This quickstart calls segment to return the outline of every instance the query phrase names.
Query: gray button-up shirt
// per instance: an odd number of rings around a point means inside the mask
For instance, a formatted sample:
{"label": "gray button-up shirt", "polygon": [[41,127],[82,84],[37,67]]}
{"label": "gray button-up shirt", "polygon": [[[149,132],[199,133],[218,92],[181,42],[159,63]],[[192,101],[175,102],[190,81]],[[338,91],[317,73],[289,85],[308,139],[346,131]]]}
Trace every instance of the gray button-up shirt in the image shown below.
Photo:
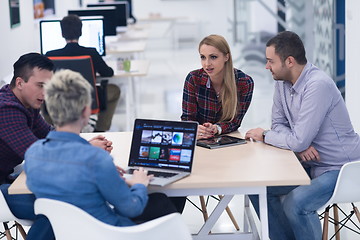
{"label": "gray button-up shirt", "polygon": [[310,63],[307,63],[298,79],[294,85],[288,81],[277,81],[275,87],[274,100],[272,112],[272,128],[266,135],[265,142],[272,145],[282,148],[289,149],[295,152],[300,152],[306,150],[309,146],[313,146],[319,153],[320,157],[320,162],[312,161],[305,163],[311,166],[311,173],[312,177],[316,177],[329,170],[339,170],[343,164],[356,160],[360,160],[360,139],[358,134],[354,132],[344,101],[333,80],[325,73]]}

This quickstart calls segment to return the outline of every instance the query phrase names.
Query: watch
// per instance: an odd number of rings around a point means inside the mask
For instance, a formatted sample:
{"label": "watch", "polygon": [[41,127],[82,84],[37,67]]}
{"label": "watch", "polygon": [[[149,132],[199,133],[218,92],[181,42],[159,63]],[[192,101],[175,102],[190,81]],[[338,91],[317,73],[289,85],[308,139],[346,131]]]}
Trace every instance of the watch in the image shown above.
{"label": "watch", "polygon": [[262,134],[263,138],[264,143],[265,142],[265,138],[266,134],[271,130],[265,130],[265,132],[264,130]]}
{"label": "watch", "polygon": [[215,124],[217,128],[217,133],[219,136],[222,132],[222,129],[219,125]]}

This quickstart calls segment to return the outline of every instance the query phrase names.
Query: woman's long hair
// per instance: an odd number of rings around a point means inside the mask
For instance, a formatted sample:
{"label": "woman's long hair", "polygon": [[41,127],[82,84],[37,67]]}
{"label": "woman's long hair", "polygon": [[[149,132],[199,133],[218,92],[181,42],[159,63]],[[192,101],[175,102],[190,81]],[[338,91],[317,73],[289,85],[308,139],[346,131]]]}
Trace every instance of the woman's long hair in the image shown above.
{"label": "woman's long hair", "polygon": [[219,122],[231,121],[235,118],[237,110],[237,87],[236,87],[234,71],[231,52],[228,44],[224,37],[217,35],[209,35],[202,40],[199,44],[199,52],[201,46],[205,44],[216,48],[225,55],[228,54],[229,57],[224,66],[224,79],[223,86],[220,92],[220,98],[222,106],[222,115]]}

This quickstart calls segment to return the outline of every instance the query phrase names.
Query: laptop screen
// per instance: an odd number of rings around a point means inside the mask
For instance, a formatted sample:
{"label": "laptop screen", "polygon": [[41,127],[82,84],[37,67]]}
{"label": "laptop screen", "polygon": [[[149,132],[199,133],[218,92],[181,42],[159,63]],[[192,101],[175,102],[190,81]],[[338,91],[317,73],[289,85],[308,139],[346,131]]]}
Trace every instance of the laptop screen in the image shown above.
{"label": "laptop screen", "polygon": [[197,128],[198,124],[196,122],[176,121],[150,120],[137,119],[136,118],[134,128],[131,149],[130,153],[129,166],[139,166],[178,170],[180,171],[191,172],[192,164],[196,142]]}

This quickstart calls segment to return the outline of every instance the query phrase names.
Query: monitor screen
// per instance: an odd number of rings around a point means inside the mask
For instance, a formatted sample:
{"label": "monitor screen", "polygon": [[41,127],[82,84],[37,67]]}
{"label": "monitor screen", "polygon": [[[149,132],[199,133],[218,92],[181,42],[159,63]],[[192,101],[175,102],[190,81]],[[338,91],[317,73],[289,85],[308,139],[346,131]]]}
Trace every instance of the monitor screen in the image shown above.
{"label": "monitor screen", "polygon": [[111,6],[107,7],[104,6],[104,7],[80,9],[76,10],[68,10],[68,14],[74,14],[80,16],[103,16],[104,18],[104,34],[107,36],[111,36],[111,35],[115,36],[117,34],[116,29],[116,18],[117,20],[116,11],[116,7]]}
{"label": "monitor screen", "polygon": [[[81,18],[82,24],[82,35],[79,40],[79,45],[86,47],[91,47],[95,48],[101,56],[105,56],[105,45],[104,34],[103,17],[98,16],[96,17],[91,17]],[[66,42],[62,35],[60,23],[61,20],[41,20],[40,23],[40,35],[41,53],[45,55],[48,51],[63,48],[66,44]]]}
{"label": "monitor screen", "polygon": [[116,21],[116,25],[119,27],[126,27],[127,25],[127,20],[129,17],[129,12],[128,3],[125,1],[120,1],[118,2],[104,2],[93,4],[87,4],[87,7],[91,8],[96,7],[108,7],[113,6],[111,7],[116,7],[116,17],[117,17]]}

